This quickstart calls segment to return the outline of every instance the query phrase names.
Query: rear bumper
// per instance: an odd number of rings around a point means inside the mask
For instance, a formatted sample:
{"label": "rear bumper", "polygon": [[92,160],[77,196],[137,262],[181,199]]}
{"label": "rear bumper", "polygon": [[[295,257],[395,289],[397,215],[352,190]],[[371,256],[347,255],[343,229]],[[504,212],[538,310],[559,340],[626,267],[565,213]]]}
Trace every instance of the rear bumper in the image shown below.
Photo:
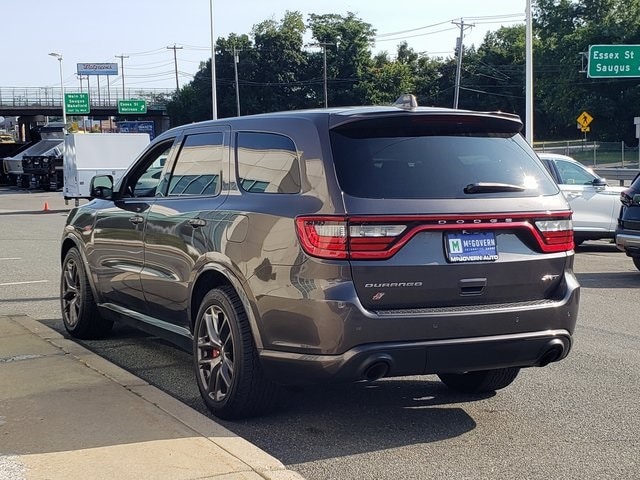
{"label": "rear bumper", "polygon": [[264,372],[275,382],[289,384],[316,383],[326,381],[354,381],[389,376],[401,376],[474,371],[498,368],[540,366],[564,358],[570,350],[579,308],[580,287],[572,271],[567,269],[557,290],[558,298],[518,303],[405,310],[370,311],[362,307],[351,282],[345,282],[332,289],[323,290],[324,298],[299,299],[299,308],[294,311],[275,308],[262,317],[263,336],[259,353]]}
{"label": "rear bumper", "polygon": [[615,240],[617,248],[625,253],[630,256],[640,256],[640,232],[631,231],[625,230],[620,231],[616,232]]}
{"label": "rear bumper", "polygon": [[359,346],[341,355],[309,355],[272,351],[261,351],[261,360],[267,375],[275,381],[284,384],[302,384],[326,381],[345,381],[374,380],[383,376],[390,377],[439,373],[458,373],[499,368],[541,366],[563,359],[568,354],[572,344],[572,335],[563,329],[531,333],[417,342],[384,343]]}

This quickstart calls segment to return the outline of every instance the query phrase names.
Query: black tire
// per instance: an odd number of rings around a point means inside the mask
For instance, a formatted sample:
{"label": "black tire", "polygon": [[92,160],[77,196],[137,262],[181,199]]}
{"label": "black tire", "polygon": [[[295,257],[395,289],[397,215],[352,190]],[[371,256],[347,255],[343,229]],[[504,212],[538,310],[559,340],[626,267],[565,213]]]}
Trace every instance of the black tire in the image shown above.
{"label": "black tire", "polygon": [[447,374],[437,374],[444,384],[451,389],[459,392],[472,394],[479,393],[492,392],[506,387],[512,383],[518,375],[520,368],[505,368],[470,372],[462,374],[449,373]]}
{"label": "black tire", "polygon": [[635,266],[639,271],[640,269],[640,257],[634,257],[636,256],[632,257],[633,262]]}
{"label": "black tire", "polygon": [[79,251],[75,248],[71,248],[67,253],[63,261],[60,288],[60,296],[62,316],[65,328],[72,337],[83,339],[93,339],[106,337],[112,330],[113,322],[100,317]]}
{"label": "black tire", "polygon": [[265,413],[274,407],[279,393],[279,388],[264,377],[245,311],[237,294],[229,285],[207,292],[201,303],[194,327],[194,366],[198,387],[208,409],[216,416],[223,419],[238,419]]}

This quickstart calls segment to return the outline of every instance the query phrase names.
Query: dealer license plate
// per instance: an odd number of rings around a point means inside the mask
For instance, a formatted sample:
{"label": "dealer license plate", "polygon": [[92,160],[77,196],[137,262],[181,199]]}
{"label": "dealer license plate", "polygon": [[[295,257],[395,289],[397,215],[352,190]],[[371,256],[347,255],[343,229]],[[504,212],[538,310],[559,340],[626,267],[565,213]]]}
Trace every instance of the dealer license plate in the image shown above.
{"label": "dealer license plate", "polygon": [[445,247],[448,261],[452,263],[471,262],[479,262],[494,261],[498,259],[495,236],[494,232],[475,232],[471,233],[459,232],[454,233],[445,233]]}

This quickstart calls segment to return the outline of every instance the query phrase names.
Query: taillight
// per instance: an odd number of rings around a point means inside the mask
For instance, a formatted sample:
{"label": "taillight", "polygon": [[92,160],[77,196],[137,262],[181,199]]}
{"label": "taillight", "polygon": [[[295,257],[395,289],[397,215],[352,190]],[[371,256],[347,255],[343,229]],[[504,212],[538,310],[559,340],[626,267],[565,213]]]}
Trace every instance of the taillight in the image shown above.
{"label": "taillight", "polygon": [[540,245],[544,252],[554,252],[571,250],[574,248],[573,229],[571,218],[557,218],[555,219],[536,220],[535,225],[541,236],[544,243]]}
{"label": "taillight", "polygon": [[339,217],[298,217],[296,220],[296,226],[299,239],[304,250],[310,255],[323,258],[334,259],[345,259],[348,257],[347,240],[347,224],[346,219]]}
{"label": "taillight", "polygon": [[345,217],[297,217],[296,222],[297,232],[302,246],[308,254],[318,257],[330,259],[380,259],[390,257],[394,252],[389,252],[389,246],[407,229],[406,225],[365,223],[359,222],[349,222]]}
{"label": "taillight", "polygon": [[620,193],[620,200],[622,204],[628,207],[632,206],[636,206],[640,205],[640,194],[636,193],[633,189],[627,189]]}

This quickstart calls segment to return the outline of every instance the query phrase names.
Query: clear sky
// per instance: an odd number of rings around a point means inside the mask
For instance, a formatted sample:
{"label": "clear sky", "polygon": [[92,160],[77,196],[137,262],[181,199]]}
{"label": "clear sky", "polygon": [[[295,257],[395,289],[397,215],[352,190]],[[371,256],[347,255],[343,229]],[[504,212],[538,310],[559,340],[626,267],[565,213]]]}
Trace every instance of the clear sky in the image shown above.
{"label": "clear sky", "polygon": [[[48,53],[55,52],[63,55],[64,81],[66,87],[78,87],[80,83],[76,74],[76,63],[121,63],[115,55],[128,55],[124,60],[125,81],[128,88],[175,88],[173,53],[167,46],[183,46],[177,53],[180,85],[189,82],[197,71],[200,62],[210,58],[210,0],[111,0],[107,2],[44,0],[21,1],[0,0],[0,37],[2,41],[0,67],[0,88],[25,86],[40,87],[60,86],[58,61]],[[352,12],[375,28],[378,35],[373,52],[384,50],[393,54],[398,44],[404,40],[417,51],[444,57],[451,56],[460,29],[450,21],[461,19],[476,26],[465,32],[465,46],[480,45],[486,32],[496,30],[502,25],[512,25],[524,22],[526,0],[325,0],[321,2],[293,0],[213,0],[215,37],[226,36],[230,33],[250,34],[253,25],[267,19],[281,20],[287,10],[303,12],[306,20],[308,13],[329,13],[344,14]],[[120,77],[110,76],[111,84],[120,87]]]}

